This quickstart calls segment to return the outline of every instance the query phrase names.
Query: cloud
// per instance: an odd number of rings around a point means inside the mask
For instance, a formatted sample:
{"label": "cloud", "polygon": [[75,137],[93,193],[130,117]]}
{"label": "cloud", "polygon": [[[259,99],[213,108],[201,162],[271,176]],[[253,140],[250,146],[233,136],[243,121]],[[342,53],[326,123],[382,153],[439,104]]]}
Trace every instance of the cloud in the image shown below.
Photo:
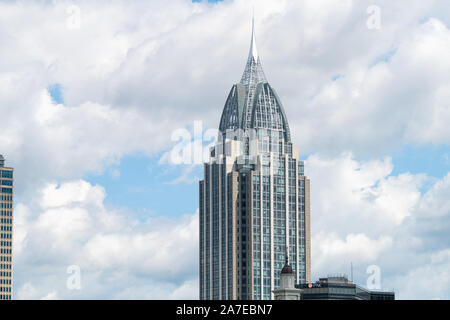
{"label": "cloud", "polygon": [[[389,159],[374,161],[356,161],[351,154],[347,153],[335,158],[328,158],[316,155],[310,156],[306,161],[307,175],[311,180],[311,188],[312,262],[313,277],[317,278],[332,273],[349,273],[351,262],[355,268],[356,282],[365,286],[367,277],[366,268],[376,264],[382,272],[383,289],[395,289],[398,299],[423,299],[448,298],[448,254],[450,239],[448,232],[450,225],[450,174],[441,179],[430,178],[423,174],[417,175],[406,173],[395,176],[391,175],[393,167]],[[424,182],[431,182],[431,187],[425,192],[420,191]],[[442,282],[430,289],[430,284]],[[429,276],[429,281],[424,280]]]}
{"label": "cloud", "polygon": [[[198,214],[187,215],[174,220],[162,218],[156,218],[140,221],[131,213],[106,208],[104,204],[105,192],[102,187],[92,185],[82,180],[44,186],[37,194],[33,205],[18,204],[15,213],[15,261],[16,297],[20,299],[110,298],[129,298],[140,299],[169,297],[171,293],[176,298],[197,298],[196,287],[198,255]],[[69,276],[66,271],[70,265],[80,266],[82,290],[67,290],[66,283]],[[135,287],[140,294],[124,295]],[[153,288],[145,293],[147,287]]]}
{"label": "cloud", "polygon": [[315,270],[327,270],[330,262],[335,260],[342,268],[342,264],[351,262],[353,257],[357,257],[358,262],[370,264],[377,260],[377,259],[382,251],[391,249],[392,245],[392,239],[388,236],[383,236],[378,239],[370,239],[364,234],[348,234],[345,239],[341,239],[335,234],[330,234],[318,233],[320,234],[315,234],[311,241],[314,243],[313,258]]}
{"label": "cloud", "polygon": [[[131,212],[105,206],[105,189],[80,179],[91,173],[100,173],[119,163],[122,157],[140,152],[150,156],[169,152],[173,130],[189,127],[195,120],[202,120],[205,128],[217,127],[228,90],[241,77],[250,39],[251,3],[245,0],[225,1],[214,6],[182,0],[116,1],[77,1],[80,14],[80,28],[68,28],[68,21],[76,17],[66,9],[73,3],[61,1],[0,2],[0,128],[0,149],[16,169],[15,252],[16,297],[22,298],[126,298],[197,297],[196,214],[170,221],[163,218],[141,221]],[[313,270],[317,275],[342,269],[348,259],[361,265],[375,263],[382,267],[384,279],[398,288],[400,297],[448,297],[447,283],[427,290],[420,278],[422,274],[435,281],[446,276],[448,242],[450,177],[432,182],[432,187],[423,194],[421,188],[430,177],[408,173],[392,176],[393,166],[388,154],[406,145],[450,144],[449,120],[450,10],[442,1],[377,2],[381,9],[381,30],[369,30],[366,26],[368,1],[283,1],[261,0],[255,10],[258,44],[266,74],[283,101],[296,144],[303,154],[310,154],[306,167],[312,183]],[[67,266],[74,264],[82,268],[83,289],[79,292],[66,290]],[[176,182],[191,182],[192,169],[188,166]],[[52,100],[49,91],[56,83],[61,97]],[[415,289],[414,280],[422,285]]]}
{"label": "cloud", "polygon": [[449,272],[450,268],[450,253],[448,249],[432,255],[427,264],[411,270],[406,275],[400,275],[396,278],[392,279],[392,284],[397,287],[402,289],[402,298],[407,299],[421,299],[446,300],[450,299],[450,295],[448,289],[450,286],[450,276]]}
{"label": "cloud", "polygon": [[331,158],[315,155],[310,156],[306,162],[307,174],[311,179],[312,210],[316,212],[313,230],[331,232],[334,228],[352,233],[365,232],[369,234],[376,235],[390,226],[394,227],[401,224],[405,218],[411,214],[411,209],[418,201],[421,193],[418,189],[424,181],[425,177],[421,175],[402,174],[398,176],[391,176],[393,168],[390,158],[363,162],[359,162],[349,153],[345,153],[340,156]]}
{"label": "cloud", "polygon": [[[41,181],[45,179],[78,177],[89,172],[101,172],[106,164],[114,164],[125,153],[141,150],[150,155],[161,142],[158,138],[158,134],[165,125],[163,120],[152,126],[134,110],[116,110],[111,107],[88,102],[78,107],[69,107],[53,104],[47,92],[41,90],[40,97],[34,105],[23,106],[24,110],[28,109],[27,119],[23,122],[18,121],[20,116],[20,110],[10,116],[3,117],[5,132],[1,135],[11,138],[6,140],[6,151],[10,151],[8,159],[15,164],[18,174],[19,185],[29,186],[31,181]],[[38,170],[28,164],[34,163]],[[140,127],[139,131],[133,130]]]}
{"label": "cloud", "polygon": [[[50,183],[37,190],[33,201],[29,204],[17,204],[16,211],[15,262],[16,298],[50,298],[69,299],[88,298],[127,299],[198,298],[198,214],[184,216],[177,219],[156,218],[140,220],[134,213],[104,206],[105,195],[104,188],[79,179],[58,184]],[[332,273],[344,273],[349,270],[350,261],[354,265],[356,282],[365,286],[367,266],[378,265],[382,272],[383,288],[395,288],[398,298],[444,298],[448,296],[447,286],[440,285],[431,290],[427,290],[423,281],[415,286],[422,273],[437,281],[438,276],[445,279],[448,265],[448,249],[449,207],[450,176],[434,181],[431,188],[424,193],[420,193],[421,182],[429,178],[419,175],[404,174],[391,176],[392,166],[389,159],[364,162],[354,160],[351,154],[347,153],[332,159],[314,155],[306,161],[307,174],[312,180],[312,265],[314,279]],[[67,267],[75,264],[81,268],[82,290],[67,290],[66,283],[68,278]]]}
{"label": "cloud", "polygon": [[[116,163],[125,155],[137,152],[153,155],[170,149],[172,131],[191,125],[196,120],[203,120],[205,127],[217,127],[227,92],[242,73],[249,44],[251,4],[245,1],[224,2],[213,6],[181,0],[171,1],[128,1],[77,1],[80,14],[80,28],[67,28],[67,21],[73,18],[66,2],[8,2],[0,4],[2,27],[0,38],[4,49],[0,54],[0,104],[2,109],[0,145],[18,170],[22,184],[42,179],[75,179],[87,173],[102,172],[106,166]],[[352,150],[355,155],[380,156],[401,145],[413,143],[450,143],[447,123],[450,116],[446,105],[450,85],[446,70],[450,34],[444,9],[434,2],[410,1],[407,10],[397,10],[399,6],[381,0],[382,28],[377,31],[366,29],[366,9],[371,3],[348,1],[264,1],[257,2],[257,35],[264,66],[269,79],[279,92],[286,109],[295,142],[303,153],[324,153],[337,155],[344,150]],[[57,83],[65,105],[55,105],[47,91]],[[27,183],[28,190],[35,187]],[[38,172],[30,164],[40,168]]]}
{"label": "cloud", "polygon": [[[403,145],[432,143],[437,144],[449,144],[450,135],[445,124],[450,112],[446,105],[450,79],[443,71],[450,60],[445,58],[445,53],[450,45],[450,31],[446,25],[437,19],[431,18],[423,23],[410,26],[410,31],[397,39],[385,38],[389,28],[383,28],[379,31],[381,40],[377,37],[369,46],[378,45],[388,52],[394,50],[392,56],[386,61],[381,61],[372,66],[370,60],[376,59],[368,53],[359,57],[352,55],[352,65],[344,66],[334,72],[342,75],[335,81],[329,73],[329,80],[316,87],[316,92],[309,97],[299,96],[300,105],[304,106],[300,116],[299,112],[290,113],[290,121],[295,123],[293,136],[297,137],[299,145],[308,151],[326,150],[330,154],[349,148],[359,155],[379,156]],[[386,48],[385,43],[389,43],[394,49]],[[366,29],[366,36],[373,38]],[[438,66],[434,62],[438,60],[442,63]],[[383,52],[379,50],[378,55],[383,56]],[[345,37],[355,36],[351,33]]]}

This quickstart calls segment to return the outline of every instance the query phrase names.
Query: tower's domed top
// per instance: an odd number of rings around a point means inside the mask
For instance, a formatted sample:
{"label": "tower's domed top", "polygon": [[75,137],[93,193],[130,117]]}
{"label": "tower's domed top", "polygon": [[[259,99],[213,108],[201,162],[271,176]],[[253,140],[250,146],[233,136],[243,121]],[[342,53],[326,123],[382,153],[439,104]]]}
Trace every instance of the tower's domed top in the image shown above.
{"label": "tower's domed top", "polygon": [[244,129],[263,129],[283,132],[285,141],[291,142],[290,132],[286,116],[281,101],[275,91],[268,83],[261,64],[261,60],[256,46],[255,25],[253,18],[252,25],[252,31],[249,56],[240,83],[234,85],[229,95],[222,114],[219,130],[222,134],[229,130]]}
{"label": "tower's domed top", "polygon": [[289,265],[288,256],[287,254],[286,256],[285,265],[282,270],[281,273],[282,274],[294,274],[292,267]]}
{"label": "tower's domed top", "polygon": [[282,274],[292,274],[294,273],[293,270],[290,265],[285,265],[282,270],[281,273]]}

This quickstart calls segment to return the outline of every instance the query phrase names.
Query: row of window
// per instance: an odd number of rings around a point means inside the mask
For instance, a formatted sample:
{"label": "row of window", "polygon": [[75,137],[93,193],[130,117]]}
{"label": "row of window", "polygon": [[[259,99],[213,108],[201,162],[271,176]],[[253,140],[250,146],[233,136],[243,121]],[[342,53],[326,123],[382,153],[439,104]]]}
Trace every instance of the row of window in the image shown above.
{"label": "row of window", "polygon": [[13,177],[13,171],[9,170],[0,170],[0,176],[3,178],[12,179]]}
{"label": "row of window", "polygon": [[1,262],[12,262],[12,257],[8,256],[1,256],[0,259]]}
{"label": "row of window", "polygon": [[12,242],[10,241],[0,241],[0,246],[3,247],[12,247]]}
{"label": "row of window", "polygon": [[[12,217],[12,211],[1,210],[0,212],[0,216],[5,217]],[[5,223],[12,223],[11,220],[12,219],[6,219],[10,221]]]}

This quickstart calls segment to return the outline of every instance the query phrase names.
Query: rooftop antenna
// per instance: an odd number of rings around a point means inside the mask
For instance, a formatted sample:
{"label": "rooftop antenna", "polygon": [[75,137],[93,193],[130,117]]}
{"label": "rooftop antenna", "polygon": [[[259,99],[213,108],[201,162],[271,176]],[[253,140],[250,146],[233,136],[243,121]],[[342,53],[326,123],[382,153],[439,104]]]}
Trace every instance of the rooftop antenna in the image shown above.
{"label": "rooftop antenna", "polygon": [[252,12],[253,10],[252,17],[252,32],[251,49],[251,55],[253,55],[256,63],[258,60],[258,52],[256,43],[255,30],[255,18],[254,7],[253,5]]}
{"label": "rooftop antenna", "polygon": [[285,255],[286,253],[285,260],[285,264],[288,265],[289,265],[289,258],[288,247],[286,244],[285,249]]}
{"label": "rooftop antenna", "polygon": [[351,261],[351,281],[353,284],[353,265]]}

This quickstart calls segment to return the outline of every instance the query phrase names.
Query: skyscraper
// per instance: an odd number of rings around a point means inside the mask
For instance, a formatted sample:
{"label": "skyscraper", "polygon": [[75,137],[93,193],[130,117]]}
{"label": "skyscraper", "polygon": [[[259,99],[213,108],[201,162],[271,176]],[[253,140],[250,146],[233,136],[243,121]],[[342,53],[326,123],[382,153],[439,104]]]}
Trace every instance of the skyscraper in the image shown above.
{"label": "skyscraper", "polygon": [[240,83],[233,85],[226,102],[220,122],[218,141],[210,151],[210,162],[204,164],[204,179],[199,184],[200,241],[200,299],[245,299],[264,300],[273,299],[272,291],[280,286],[280,273],[285,263],[286,251],[298,285],[310,281],[310,183],[304,174],[304,165],[292,143],[288,121],[279,97],[266,79],[256,45],[254,22],[253,22],[250,51],[245,70]]}
{"label": "skyscraper", "polygon": [[13,169],[4,166],[5,160],[1,154],[0,157],[0,300],[11,300],[12,296],[12,276],[13,272],[12,261],[12,238],[13,214]]}

